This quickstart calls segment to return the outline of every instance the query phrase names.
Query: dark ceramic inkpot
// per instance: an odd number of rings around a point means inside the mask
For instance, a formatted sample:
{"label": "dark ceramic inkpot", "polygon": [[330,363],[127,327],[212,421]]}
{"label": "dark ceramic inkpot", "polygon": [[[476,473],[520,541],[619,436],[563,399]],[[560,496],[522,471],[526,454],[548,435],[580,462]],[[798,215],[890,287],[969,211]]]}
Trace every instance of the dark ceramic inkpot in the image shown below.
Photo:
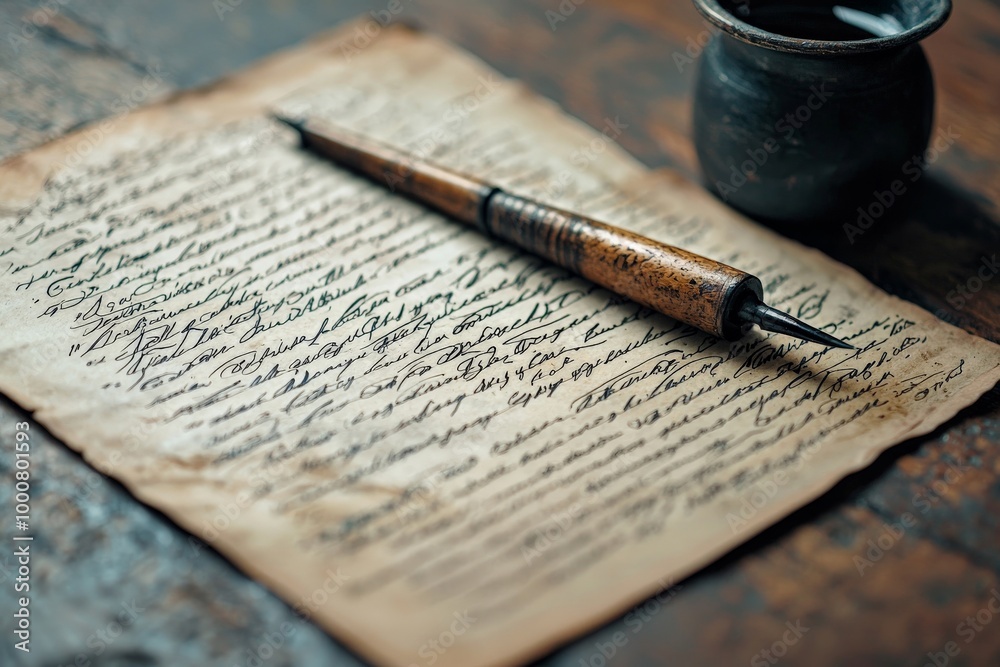
{"label": "dark ceramic inkpot", "polygon": [[952,8],[949,0],[693,0],[697,8],[718,31],[702,54],[694,104],[694,139],[705,183],[729,204],[757,218],[781,224],[853,220],[852,213],[881,197],[889,210],[904,197],[892,194],[893,182],[911,184],[912,174],[920,172],[933,125],[934,93],[931,73],[919,41],[943,25]]}

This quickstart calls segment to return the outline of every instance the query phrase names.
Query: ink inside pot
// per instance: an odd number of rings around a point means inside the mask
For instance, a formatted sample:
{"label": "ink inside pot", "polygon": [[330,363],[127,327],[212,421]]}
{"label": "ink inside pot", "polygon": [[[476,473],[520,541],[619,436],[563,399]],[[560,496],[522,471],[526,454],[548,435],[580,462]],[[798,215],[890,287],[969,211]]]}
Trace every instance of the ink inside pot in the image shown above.
{"label": "ink inside pot", "polygon": [[[700,60],[694,99],[693,135],[704,181],[724,202],[761,220],[785,225],[842,221],[900,176],[902,164],[925,151],[933,124],[934,90],[931,72],[919,42],[944,24],[951,10],[951,0],[692,0],[707,20],[719,28]],[[893,214],[906,210],[901,203]]]}
{"label": "ink inside pot", "polygon": [[799,39],[830,41],[854,41],[888,36],[903,32],[906,27],[895,17],[889,13],[875,14],[868,9],[872,3],[867,3],[866,8],[856,8],[846,4],[802,3],[775,1],[765,2],[757,0],[752,8],[736,15],[749,24],[766,31]]}

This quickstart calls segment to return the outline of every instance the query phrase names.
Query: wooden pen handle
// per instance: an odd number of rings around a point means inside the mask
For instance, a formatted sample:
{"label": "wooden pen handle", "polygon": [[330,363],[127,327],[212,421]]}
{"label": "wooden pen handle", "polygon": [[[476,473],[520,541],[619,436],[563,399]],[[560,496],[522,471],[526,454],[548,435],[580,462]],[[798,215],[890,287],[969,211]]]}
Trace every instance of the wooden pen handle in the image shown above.
{"label": "wooden pen handle", "polygon": [[396,192],[412,198],[458,220],[551,261],[614,292],[671,317],[728,340],[740,339],[752,325],[737,316],[740,303],[749,295],[762,299],[762,285],[756,277],[724,264],[604,223],[548,206],[503,191],[482,180],[424,162],[394,148],[320,121],[285,121],[301,133],[302,144]]}
{"label": "wooden pen handle", "polygon": [[740,323],[735,313],[740,301],[748,295],[762,298],[762,285],[756,277],[727,265],[619,228],[501,191],[496,191],[488,200],[482,226],[491,234],[549,260],[614,292],[671,317],[729,340],[739,339],[749,327]]}

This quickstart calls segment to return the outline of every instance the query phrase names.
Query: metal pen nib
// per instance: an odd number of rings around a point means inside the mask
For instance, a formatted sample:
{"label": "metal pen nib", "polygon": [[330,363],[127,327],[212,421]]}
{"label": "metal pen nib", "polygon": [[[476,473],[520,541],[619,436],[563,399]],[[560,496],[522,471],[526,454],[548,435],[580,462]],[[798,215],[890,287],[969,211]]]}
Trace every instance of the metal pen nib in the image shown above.
{"label": "metal pen nib", "polygon": [[846,349],[856,349],[855,347],[813,327],[781,311],[771,307],[753,297],[744,301],[738,313],[739,318],[744,322],[758,325],[763,330],[795,337],[827,346]]}

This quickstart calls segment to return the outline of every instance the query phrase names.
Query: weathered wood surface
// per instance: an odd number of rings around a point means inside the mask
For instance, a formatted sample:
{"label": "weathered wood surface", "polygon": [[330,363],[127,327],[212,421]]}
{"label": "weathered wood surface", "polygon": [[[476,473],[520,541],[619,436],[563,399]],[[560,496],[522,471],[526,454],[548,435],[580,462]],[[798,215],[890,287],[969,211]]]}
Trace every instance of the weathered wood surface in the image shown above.
{"label": "weathered wood surface", "polygon": [[[625,666],[708,664],[922,665],[953,641],[960,651],[948,665],[1000,665],[1000,615],[984,611],[1000,579],[1000,394],[996,389],[936,432],[894,448],[869,469],[845,480],[828,494],[689,580],[666,604],[651,599],[627,623],[622,618],[541,661],[554,666],[603,665],[601,651],[620,631],[627,640],[608,663]],[[262,665],[351,665],[360,663],[317,628],[297,622],[289,608],[213,553],[192,548],[187,536],[35,427],[33,455],[39,494],[35,499],[34,650],[27,662],[3,641],[0,663],[109,665],[254,664],[249,660],[286,621],[297,629]],[[267,3],[196,0],[142,3],[7,0],[0,7],[0,157],[22,151],[81,123],[118,113],[152,73],[161,72],[156,93],[204,83],[348,17],[397,6],[385,0],[326,3],[289,0]],[[396,18],[415,21],[478,54],[508,75],[517,77],[596,127],[613,118],[626,126],[618,141],[651,166],[670,166],[697,177],[689,136],[690,91],[705,26],[688,3],[644,0],[402,0]],[[939,125],[960,135],[934,162],[901,221],[880,220],[851,244],[843,231],[791,230],[887,288],[980,335],[1000,341],[1000,277],[982,262],[1000,250],[1000,3],[983,0],[960,0],[948,25],[925,43],[939,87]],[[6,401],[0,404],[0,435],[28,416]],[[1,600],[11,596],[12,558],[0,555]],[[141,612],[114,638],[112,621],[132,602]],[[12,41],[33,17],[48,21],[25,43]],[[795,645],[781,646],[789,626],[800,623]],[[10,506],[10,485],[1,486],[0,505]],[[911,516],[898,538],[886,530]],[[9,479],[9,462],[3,458],[0,474]]]}

